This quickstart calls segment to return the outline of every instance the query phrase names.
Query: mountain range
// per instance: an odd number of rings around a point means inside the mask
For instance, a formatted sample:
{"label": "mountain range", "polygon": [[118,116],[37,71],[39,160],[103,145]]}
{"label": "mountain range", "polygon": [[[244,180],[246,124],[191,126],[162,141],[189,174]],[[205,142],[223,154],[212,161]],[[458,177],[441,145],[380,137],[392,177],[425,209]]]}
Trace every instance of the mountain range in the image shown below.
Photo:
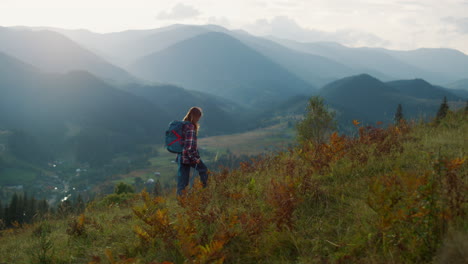
{"label": "mountain range", "polygon": [[201,132],[202,136],[234,133],[259,127],[262,120],[275,120],[279,116],[297,116],[302,114],[310,96],[316,94],[323,96],[343,124],[355,118],[366,122],[391,122],[397,105],[402,104],[406,118],[428,117],[434,114],[445,95],[453,104],[467,99],[467,55],[453,50],[427,49],[405,52],[371,48],[350,48],[334,43],[305,43],[253,36],[243,31],[231,31],[218,26],[173,25],[165,28],[99,34],[84,30],[68,30],[52,28],[0,28],[0,127],[26,137],[33,137],[46,149],[87,160],[91,150],[108,159],[137,145],[162,142],[163,132],[170,120],[182,118],[191,106],[201,106],[205,111]]}
{"label": "mountain range", "polygon": [[[107,150],[109,154],[136,144],[161,141],[153,136],[164,132],[160,124],[167,124],[170,120],[164,110],[142,98],[115,88],[85,71],[73,71],[65,74],[49,73],[44,73],[33,67],[5,54],[0,54],[0,128],[15,131],[30,135],[40,142],[43,147],[53,152],[61,153],[72,150],[79,146],[91,147],[99,139],[99,148],[96,144],[92,149],[99,152]],[[85,145],[86,140],[95,142]]]}
{"label": "mountain range", "polygon": [[49,30],[35,31],[28,29],[8,28],[0,27],[0,51],[9,55],[15,57],[44,71],[49,72],[64,73],[75,70],[85,70],[107,81],[120,82],[129,82],[137,80],[133,76],[123,69],[111,64],[99,56],[59,33]]}
{"label": "mountain range", "polygon": [[282,98],[298,94],[310,94],[314,93],[314,87],[290,72],[231,36],[218,32],[208,32],[178,43],[162,51],[156,52],[137,60],[131,68],[132,72],[143,78],[170,83],[174,83],[190,89],[207,92],[231,99],[246,106],[269,104],[278,101]]}
{"label": "mountain range", "polygon": [[241,30],[229,30],[219,26],[211,25],[198,26],[178,24],[162,28],[146,30],[133,30],[113,33],[101,34],[83,30],[68,30],[48,28],[50,30],[58,32],[107,59],[115,63],[122,68],[126,68],[142,58],[156,52],[160,52],[178,43],[208,32],[220,32],[239,40],[246,45],[272,60],[300,78],[319,88],[331,81],[348,76],[362,73],[366,73],[385,81],[420,78],[435,84],[445,86],[462,79],[467,79],[468,56],[459,51],[451,49],[421,49],[406,51],[400,51],[377,48],[350,48],[337,43],[323,42],[306,43],[269,37],[257,37]]}
{"label": "mountain range", "polygon": [[401,79],[408,79],[421,78],[433,83],[440,85],[444,85],[459,79],[465,78],[468,73],[466,70],[468,66],[468,56],[460,51],[449,49],[420,49],[409,51],[401,51],[389,50],[381,48],[354,48],[346,47],[337,43],[320,42],[316,43],[303,43],[290,40],[271,38],[273,40],[289,48],[303,52],[319,55],[341,62],[341,63],[361,72],[365,72],[386,81]]}

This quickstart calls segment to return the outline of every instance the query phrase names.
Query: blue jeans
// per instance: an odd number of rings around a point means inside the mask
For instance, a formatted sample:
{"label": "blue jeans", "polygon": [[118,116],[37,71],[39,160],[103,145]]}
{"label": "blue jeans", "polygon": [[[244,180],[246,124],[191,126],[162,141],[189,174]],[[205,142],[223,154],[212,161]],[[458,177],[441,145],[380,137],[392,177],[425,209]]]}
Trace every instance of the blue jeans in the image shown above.
{"label": "blue jeans", "polygon": [[190,171],[192,167],[196,169],[198,172],[204,188],[205,186],[206,188],[208,175],[207,174],[208,169],[201,159],[199,163],[197,164],[183,164],[180,157],[178,157],[178,161],[179,169],[178,167],[177,186],[177,195],[182,195],[183,190],[186,188],[189,183],[190,177]]}

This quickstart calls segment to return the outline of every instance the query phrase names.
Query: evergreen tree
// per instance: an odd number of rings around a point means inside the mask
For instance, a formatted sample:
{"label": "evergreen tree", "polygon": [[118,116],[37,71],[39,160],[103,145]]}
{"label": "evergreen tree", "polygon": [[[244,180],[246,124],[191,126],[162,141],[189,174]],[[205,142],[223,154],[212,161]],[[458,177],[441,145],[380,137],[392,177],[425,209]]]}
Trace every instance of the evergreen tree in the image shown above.
{"label": "evergreen tree", "polygon": [[38,213],[41,217],[42,216],[46,215],[49,211],[49,206],[46,200],[44,199],[40,201],[39,202],[37,206]]}
{"label": "evergreen tree", "polygon": [[28,209],[29,205],[30,207],[27,193],[24,193],[22,197],[22,209],[23,207],[22,214],[22,223],[29,222],[29,218],[31,217],[29,214],[29,207]]}
{"label": "evergreen tree", "polygon": [[449,110],[449,107],[447,103],[447,99],[444,95],[444,98],[442,104],[441,104],[436,116],[436,121],[439,121],[444,118],[447,114]]}
{"label": "evergreen tree", "polygon": [[18,195],[18,199],[16,211],[16,221],[21,224],[24,223],[24,216],[25,208],[24,195]]}
{"label": "evergreen tree", "polygon": [[12,197],[8,207],[5,211],[5,221],[6,225],[11,225],[14,221],[18,221],[18,210],[19,205],[18,203],[19,199],[17,193],[14,193]]}
{"label": "evergreen tree", "polygon": [[332,131],[336,130],[336,122],[334,118],[335,117],[334,113],[328,111],[327,107],[325,106],[323,98],[318,96],[314,96],[309,99],[309,102],[306,111],[305,117],[302,121],[298,123],[296,127],[299,141],[311,141],[316,144],[320,144],[325,142],[327,138]]}
{"label": "evergreen tree", "polygon": [[[0,221],[3,220],[4,220],[4,210],[2,201],[0,199]],[[0,228],[1,230],[1,226]]]}
{"label": "evergreen tree", "polygon": [[75,209],[77,214],[80,214],[84,212],[85,210],[86,205],[85,204],[84,200],[82,198],[81,194],[78,194],[78,196],[76,200]]}
{"label": "evergreen tree", "polygon": [[37,201],[34,196],[30,196],[32,197],[28,199],[25,198],[26,203],[25,212],[25,221],[28,222],[32,222],[37,214]]}
{"label": "evergreen tree", "polygon": [[465,106],[465,109],[464,110],[466,115],[468,112],[468,101],[467,99]]}
{"label": "evergreen tree", "polygon": [[402,105],[400,104],[398,104],[396,112],[394,118],[394,123],[397,125],[404,121],[404,118],[403,114]]}
{"label": "evergreen tree", "polygon": [[134,193],[134,190],[132,186],[123,182],[120,182],[119,184],[115,186],[114,191],[117,194],[130,193]]}
{"label": "evergreen tree", "polygon": [[72,213],[73,209],[72,208],[72,204],[70,200],[71,199],[67,199],[67,200],[62,201],[57,208],[57,213],[61,216],[65,216],[71,213]]}

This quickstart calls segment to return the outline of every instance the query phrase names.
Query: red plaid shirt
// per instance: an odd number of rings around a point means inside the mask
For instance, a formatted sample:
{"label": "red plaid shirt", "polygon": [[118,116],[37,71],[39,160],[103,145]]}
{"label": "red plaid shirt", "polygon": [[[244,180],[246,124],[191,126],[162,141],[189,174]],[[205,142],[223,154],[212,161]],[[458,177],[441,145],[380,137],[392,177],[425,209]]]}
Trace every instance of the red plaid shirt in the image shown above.
{"label": "red plaid shirt", "polygon": [[193,164],[197,162],[200,158],[197,147],[197,137],[195,129],[195,125],[191,124],[193,123],[189,123],[184,126],[184,148],[181,155],[181,160],[183,164]]}

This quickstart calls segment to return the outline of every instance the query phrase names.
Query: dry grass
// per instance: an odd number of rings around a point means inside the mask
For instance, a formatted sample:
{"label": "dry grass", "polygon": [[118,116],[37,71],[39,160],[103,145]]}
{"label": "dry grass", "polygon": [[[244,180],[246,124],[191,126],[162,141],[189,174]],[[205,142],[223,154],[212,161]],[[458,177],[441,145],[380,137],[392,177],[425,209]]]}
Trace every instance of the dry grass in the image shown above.
{"label": "dry grass", "polygon": [[285,124],[280,124],[266,128],[259,129],[243,133],[203,138],[199,139],[199,147],[206,148],[211,151],[216,150],[216,151],[229,149],[233,153],[239,155],[257,155],[269,150],[283,149],[294,142],[294,136],[291,129],[287,128]]}

